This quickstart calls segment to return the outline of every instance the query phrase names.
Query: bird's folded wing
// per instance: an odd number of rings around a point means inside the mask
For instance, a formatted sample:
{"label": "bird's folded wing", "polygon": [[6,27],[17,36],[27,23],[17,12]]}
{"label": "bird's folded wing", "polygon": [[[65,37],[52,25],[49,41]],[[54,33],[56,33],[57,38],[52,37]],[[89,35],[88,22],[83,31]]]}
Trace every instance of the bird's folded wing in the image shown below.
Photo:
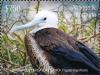
{"label": "bird's folded wing", "polygon": [[79,42],[76,43],[76,44],[79,49],[79,53],[80,52],[86,56],[96,67],[100,68],[100,63],[99,65],[100,61],[100,58],[96,56],[97,55],[93,52],[92,51],[92,50],[83,44]]}
{"label": "bird's folded wing", "polygon": [[[65,47],[66,48],[59,46],[54,47],[56,48],[51,49],[51,51],[49,52],[53,53],[53,56],[55,53],[55,56],[60,56],[64,58],[65,60],[70,61],[77,64],[75,66],[79,65],[76,63],[80,63],[82,66],[87,68],[88,69],[95,70],[93,71],[98,71],[98,68],[93,64],[95,63],[93,63],[83,54],[82,53],[75,50],[69,49],[71,48]],[[80,68],[82,68],[81,66]],[[71,63],[70,62],[70,64],[71,64]]]}

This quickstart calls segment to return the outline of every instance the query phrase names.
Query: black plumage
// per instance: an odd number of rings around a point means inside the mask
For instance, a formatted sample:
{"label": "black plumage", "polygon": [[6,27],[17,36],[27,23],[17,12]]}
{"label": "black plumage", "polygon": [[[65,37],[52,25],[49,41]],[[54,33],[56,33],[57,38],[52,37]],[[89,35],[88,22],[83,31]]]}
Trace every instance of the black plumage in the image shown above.
{"label": "black plumage", "polygon": [[[33,37],[36,41],[39,47],[43,50],[46,57],[46,59],[54,69],[67,69],[65,70],[70,69],[85,69],[88,71],[84,72],[80,72],[76,74],[84,74],[82,73],[87,74],[99,74],[99,67],[100,59],[95,55],[97,54],[93,53],[91,49],[86,46],[82,43],[75,39],[74,37],[70,36],[62,31],[58,29],[54,28],[45,28],[41,30],[40,30],[33,35],[32,33],[31,35],[33,36],[30,36],[31,40]],[[29,42],[29,34],[25,36],[25,43],[28,53],[28,54],[30,57],[31,63],[34,64],[34,60],[35,61],[35,65],[34,66],[37,68],[38,68],[38,66],[36,67],[36,63],[37,64],[39,65],[38,61],[34,55],[34,53],[30,52],[28,51],[32,51],[30,49]],[[66,73],[64,74],[66,75]]]}

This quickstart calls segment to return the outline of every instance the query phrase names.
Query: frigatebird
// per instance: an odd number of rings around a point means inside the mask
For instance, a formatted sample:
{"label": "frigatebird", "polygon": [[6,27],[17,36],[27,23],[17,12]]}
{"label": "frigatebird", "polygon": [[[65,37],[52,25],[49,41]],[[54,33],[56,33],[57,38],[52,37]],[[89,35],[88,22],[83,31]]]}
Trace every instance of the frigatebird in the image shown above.
{"label": "frigatebird", "polygon": [[[25,44],[29,57],[30,55],[30,60],[33,66],[33,68],[39,68],[43,69],[52,68],[48,70],[50,70],[52,69],[51,73],[55,70],[60,69],[58,70],[63,71],[62,73],[66,75],[69,69],[73,71],[75,70],[79,71],[75,74],[99,74],[99,66],[100,60],[98,56],[88,47],[84,44],[79,41],[75,38],[69,35],[61,30],[59,30],[57,24],[58,26],[58,17],[56,13],[51,11],[45,10],[43,10],[36,14],[36,15],[32,21],[24,25],[16,26],[11,29],[9,33],[10,34],[11,34],[16,31],[30,28],[34,28],[33,29],[30,33],[26,34],[25,39]],[[62,75],[61,72],[56,72],[60,75]],[[41,74],[43,73],[41,72],[40,72]],[[73,73],[71,74],[73,75]],[[71,75],[70,73],[69,75]],[[82,72],[83,71],[85,72]]]}

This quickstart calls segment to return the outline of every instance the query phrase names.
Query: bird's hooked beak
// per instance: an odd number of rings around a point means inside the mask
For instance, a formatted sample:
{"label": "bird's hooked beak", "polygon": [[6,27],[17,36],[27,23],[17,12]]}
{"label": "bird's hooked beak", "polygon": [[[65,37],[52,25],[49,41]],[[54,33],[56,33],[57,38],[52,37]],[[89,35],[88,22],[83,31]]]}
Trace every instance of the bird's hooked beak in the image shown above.
{"label": "bird's hooked beak", "polygon": [[17,26],[12,27],[10,31],[9,30],[8,34],[11,35],[16,31],[23,30],[24,29],[33,28],[37,25],[39,24],[38,20],[34,19],[32,21],[28,23],[23,25]]}
{"label": "bird's hooked beak", "polygon": [[34,19],[32,21],[23,25],[17,26],[12,27],[11,29],[7,34],[10,39],[14,40],[13,32],[14,33],[16,31],[22,30],[30,28],[36,28],[34,27],[38,26],[39,23],[38,20]]}

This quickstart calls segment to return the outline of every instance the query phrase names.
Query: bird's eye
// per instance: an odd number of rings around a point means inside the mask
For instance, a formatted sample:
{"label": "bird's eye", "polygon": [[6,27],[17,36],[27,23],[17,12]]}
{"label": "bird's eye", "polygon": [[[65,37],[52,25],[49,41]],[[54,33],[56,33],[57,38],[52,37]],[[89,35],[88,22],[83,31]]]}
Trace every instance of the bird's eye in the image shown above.
{"label": "bird's eye", "polygon": [[46,17],[42,19],[44,20],[48,19],[46,18]]}

